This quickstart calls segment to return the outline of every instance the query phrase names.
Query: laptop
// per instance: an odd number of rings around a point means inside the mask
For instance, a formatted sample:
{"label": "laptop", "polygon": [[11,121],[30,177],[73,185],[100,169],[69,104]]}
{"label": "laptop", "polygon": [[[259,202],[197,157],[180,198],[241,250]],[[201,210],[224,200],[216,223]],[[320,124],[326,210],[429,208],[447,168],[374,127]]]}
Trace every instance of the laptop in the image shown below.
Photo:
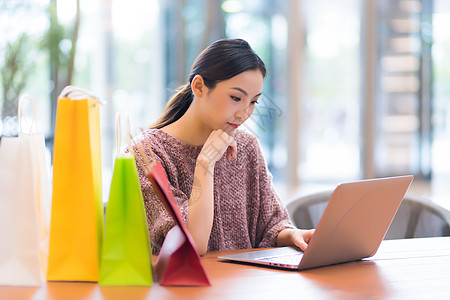
{"label": "laptop", "polygon": [[412,175],[402,176],[365,180],[339,184],[333,192],[305,252],[293,247],[282,247],[241,253],[221,256],[217,257],[222,260],[248,263],[281,268],[302,270],[342,263],[355,261],[373,256],[377,251],[413,179]]}

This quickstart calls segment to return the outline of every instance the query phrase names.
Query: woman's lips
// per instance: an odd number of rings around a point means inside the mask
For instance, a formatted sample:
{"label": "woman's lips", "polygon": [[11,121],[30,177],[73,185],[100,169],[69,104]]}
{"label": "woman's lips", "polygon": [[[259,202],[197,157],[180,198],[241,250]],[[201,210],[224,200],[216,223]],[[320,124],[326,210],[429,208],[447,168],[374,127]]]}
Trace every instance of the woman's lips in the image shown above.
{"label": "woman's lips", "polygon": [[228,124],[234,128],[236,129],[237,128],[241,125],[240,124],[228,123],[226,124]]}

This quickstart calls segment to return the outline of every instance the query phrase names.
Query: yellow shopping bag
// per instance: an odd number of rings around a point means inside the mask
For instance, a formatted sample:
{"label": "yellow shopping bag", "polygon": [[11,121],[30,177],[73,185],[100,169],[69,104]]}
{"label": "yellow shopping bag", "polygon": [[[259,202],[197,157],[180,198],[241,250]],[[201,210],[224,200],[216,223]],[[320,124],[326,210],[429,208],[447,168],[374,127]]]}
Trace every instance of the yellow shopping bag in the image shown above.
{"label": "yellow shopping bag", "polygon": [[64,89],[58,100],[54,146],[52,211],[51,216],[49,257],[47,279],[58,281],[98,281],[99,275],[99,262],[101,251],[103,228],[103,208],[101,194],[101,159],[99,109],[99,100],[86,91],[69,86]]}

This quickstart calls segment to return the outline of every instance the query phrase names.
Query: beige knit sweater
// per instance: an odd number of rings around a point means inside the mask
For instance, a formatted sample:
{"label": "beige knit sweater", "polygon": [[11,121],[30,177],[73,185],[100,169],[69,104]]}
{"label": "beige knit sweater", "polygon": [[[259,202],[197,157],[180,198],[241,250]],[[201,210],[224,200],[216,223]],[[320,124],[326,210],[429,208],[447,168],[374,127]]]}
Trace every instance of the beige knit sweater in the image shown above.
{"label": "beige knit sweater", "polygon": [[[216,163],[214,171],[214,215],[213,224],[207,251],[220,250],[244,249],[276,246],[276,239],[279,232],[286,228],[293,228],[289,220],[287,211],[277,196],[271,184],[271,176],[267,169],[259,144],[256,138],[250,134],[236,129],[234,136],[237,143],[237,159],[229,161],[224,156]],[[149,141],[156,158],[161,161],[171,186],[175,199],[186,224],[188,212],[188,204],[193,184],[196,159],[203,147],[185,144],[159,129],[151,129],[143,132],[134,138],[134,143],[140,144],[144,140]],[[174,222],[168,214],[152,189],[151,184],[145,176],[138,163],[138,169],[148,221],[149,231],[153,253],[158,254],[167,232],[174,226]],[[193,192],[201,193],[201,189]]]}

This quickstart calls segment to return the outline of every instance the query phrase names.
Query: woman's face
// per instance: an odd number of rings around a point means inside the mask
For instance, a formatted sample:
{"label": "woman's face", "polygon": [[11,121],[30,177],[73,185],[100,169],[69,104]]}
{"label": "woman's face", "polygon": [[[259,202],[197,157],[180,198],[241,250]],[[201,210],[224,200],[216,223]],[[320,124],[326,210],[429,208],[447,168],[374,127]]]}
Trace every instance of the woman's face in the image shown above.
{"label": "woman's face", "polygon": [[221,129],[230,134],[248,119],[252,114],[262,91],[264,78],[259,70],[250,70],[239,74],[229,79],[217,83],[212,90],[208,89],[204,95],[201,107],[204,118],[205,125],[209,126],[211,130]]}

